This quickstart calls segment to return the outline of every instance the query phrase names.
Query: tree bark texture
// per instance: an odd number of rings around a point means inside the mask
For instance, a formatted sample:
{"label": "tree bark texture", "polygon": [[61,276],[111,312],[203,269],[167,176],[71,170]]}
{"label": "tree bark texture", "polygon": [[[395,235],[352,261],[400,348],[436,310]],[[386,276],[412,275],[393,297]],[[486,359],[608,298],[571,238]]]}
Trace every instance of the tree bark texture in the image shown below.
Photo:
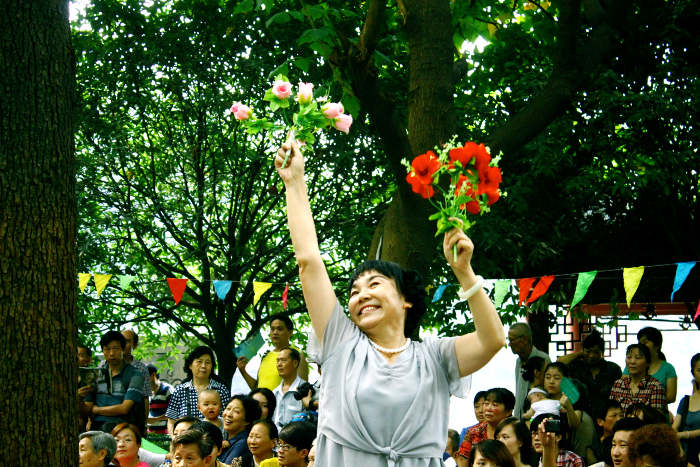
{"label": "tree bark texture", "polygon": [[0,413],[6,426],[0,433],[0,457],[2,465],[77,465],[76,256],[76,209],[73,131],[74,109],[74,73],[67,0],[3,0],[0,18],[0,68],[2,72],[0,88],[0,321],[2,325],[0,340]]}

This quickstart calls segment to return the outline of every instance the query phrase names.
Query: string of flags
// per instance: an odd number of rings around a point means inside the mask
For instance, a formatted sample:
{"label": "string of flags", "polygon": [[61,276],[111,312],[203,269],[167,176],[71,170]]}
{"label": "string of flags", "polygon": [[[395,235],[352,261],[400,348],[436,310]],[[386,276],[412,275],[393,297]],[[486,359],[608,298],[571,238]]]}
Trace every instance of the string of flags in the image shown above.
{"label": "string of flags", "polygon": [[[518,290],[518,303],[527,305],[531,304],[545,294],[557,276],[552,274],[538,277],[533,277],[516,279]],[[645,270],[649,268],[668,265],[656,265],[622,268],[623,283],[626,296],[626,302],[629,307],[643,277]],[[573,307],[582,301],[591,285],[594,281],[599,271],[578,272],[575,291],[569,307]],[[80,291],[84,293],[89,281],[93,278],[98,298],[114,275],[104,274],[78,273],[78,283]],[[675,263],[676,269],[673,285],[669,301],[673,302],[674,296],[682,286],[696,264],[696,261]],[[282,296],[283,309],[287,310],[287,300],[290,287],[289,283],[280,283],[253,281],[253,289],[254,295],[253,304],[256,305],[264,293],[268,291],[274,284],[285,284]],[[188,278],[166,278],[167,282],[176,305],[180,303],[187,286]],[[494,301],[496,308],[501,306],[509,289],[513,283],[513,279],[497,279],[494,283]],[[234,281],[228,280],[212,280],[213,285],[218,298],[223,301],[230,291]],[[442,298],[447,288],[459,284],[440,284],[436,289],[432,297],[432,302],[437,302]],[[132,275],[117,275],[120,289],[126,290],[136,277]],[[700,317],[700,302],[694,318]],[[429,292],[434,287],[430,284],[425,290]]]}

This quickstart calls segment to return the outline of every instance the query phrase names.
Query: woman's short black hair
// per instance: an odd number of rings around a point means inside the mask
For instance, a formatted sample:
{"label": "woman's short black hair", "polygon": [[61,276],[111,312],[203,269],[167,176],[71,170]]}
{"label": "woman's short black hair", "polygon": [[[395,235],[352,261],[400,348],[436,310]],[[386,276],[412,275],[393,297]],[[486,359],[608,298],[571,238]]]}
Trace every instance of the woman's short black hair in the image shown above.
{"label": "woman's short black hair", "polygon": [[313,442],[316,436],[316,428],[312,423],[301,421],[288,423],[279,433],[279,439],[285,443],[289,444],[299,450],[305,449],[310,450]]}
{"label": "woman's short black hair", "polygon": [[244,408],[245,414],[245,419],[247,423],[247,427],[250,428],[253,422],[254,421],[260,419],[261,415],[261,409],[257,401],[251,397],[247,395],[243,394],[239,394],[232,396],[228,404],[229,404],[235,400],[239,400]]}
{"label": "woman's short black hair", "polygon": [[277,427],[274,422],[270,419],[256,419],[251,425],[251,429],[256,425],[263,425],[267,427],[270,439],[274,439],[278,438],[278,431]]}
{"label": "woman's short black hair", "polygon": [[548,369],[553,368],[557,369],[562,375],[564,377],[568,377],[569,375],[568,367],[564,364],[560,362],[556,361],[548,364],[547,365],[545,371],[545,373]]}
{"label": "woman's short black hair", "polygon": [[524,380],[530,382],[530,383],[534,382],[535,375],[535,371],[541,371],[545,368],[546,361],[543,357],[533,356],[526,361],[522,367],[522,376]]}
{"label": "woman's short black hair", "polygon": [[476,405],[478,401],[482,399],[485,400],[487,395],[487,391],[478,391],[474,397],[473,404],[474,405]]}
{"label": "woman's short black hair", "polygon": [[273,392],[267,388],[259,387],[252,390],[249,394],[250,397],[258,393],[262,394],[266,398],[268,405],[268,414],[267,419],[272,420],[274,412],[276,408],[276,398]]}
{"label": "woman's short black hair", "polygon": [[368,271],[376,271],[385,276],[394,280],[399,292],[411,306],[407,309],[406,318],[404,326],[404,335],[410,338],[419,327],[422,318],[426,311],[426,292],[423,283],[422,278],[418,272],[411,270],[404,269],[399,265],[392,262],[377,260],[368,260],[360,264],[354,271],[349,281],[348,290],[350,290],[359,276]]}
{"label": "woman's short black hair", "polygon": [[190,367],[194,361],[204,355],[209,355],[212,360],[212,368],[210,377],[215,375],[216,363],[216,359],[213,351],[210,347],[206,346],[199,346],[189,353],[185,360],[184,365],[184,370],[187,375],[186,381],[190,380],[194,377],[190,368]]}
{"label": "woman's short black hair", "polygon": [[649,341],[653,343],[658,349],[658,355],[661,360],[666,360],[665,356],[661,350],[662,345],[663,341],[662,333],[657,329],[653,327],[646,327],[637,332],[637,338],[638,340],[644,337]]}
{"label": "woman's short black hair", "polygon": [[503,442],[493,439],[486,439],[474,445],[471,452],[469,460],[469,466],[472,467],[474,464],[477,452],[481,454],[481,456],[500,467],[515,467],[515,461]]}
{"label": "woman's short black hair", "polygon": [[513,410],[515,405],[515,397],[513,393],[509,390],[501,387],[493,388],[488,390],[486,396],[486,400],[490,399],[494,402],[504,404],[506,411]]}
{"label": "woman's short black hair", "polygon": [[530,463],[536,456],[536,454],[532,446],[532,437],[529,429],[525,422],[516,417],[508,417],[500,422],[497,426],[494,433],[495,438],[497,438],[501,431],[507,427],[512,425],[514,434],[521,444],[520,451],[521,460],[524,464],[535,465]]}
{"label": "woman's short black hair", "polygon": [[639,350],[644,357],[647,363],[647,374],[648,372],[648,368],[651,363],[652,359],[650,350],[646,345],[640,344],[632,344],[627,347],[626,352],[626,356],[633,350]]}

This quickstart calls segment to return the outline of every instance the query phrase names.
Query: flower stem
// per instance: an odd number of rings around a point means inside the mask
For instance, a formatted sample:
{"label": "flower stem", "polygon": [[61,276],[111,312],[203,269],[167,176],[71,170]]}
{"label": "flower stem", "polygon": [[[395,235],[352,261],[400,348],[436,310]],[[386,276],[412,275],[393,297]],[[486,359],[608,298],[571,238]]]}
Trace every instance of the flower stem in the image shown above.
{"label": "flower stem", "polygon": [[457,244],[454,244],[453,247],[453,262],[457,263]]}
{"label": "flower stem", "polygon": [[[293,149],[290,146],[290,151],[286,155],[282,165],[281,168],[284,169],[291,154]],[[288,134],[288,141],[293,142],[294,140],[295,134],[294,129],[291,129]]]}

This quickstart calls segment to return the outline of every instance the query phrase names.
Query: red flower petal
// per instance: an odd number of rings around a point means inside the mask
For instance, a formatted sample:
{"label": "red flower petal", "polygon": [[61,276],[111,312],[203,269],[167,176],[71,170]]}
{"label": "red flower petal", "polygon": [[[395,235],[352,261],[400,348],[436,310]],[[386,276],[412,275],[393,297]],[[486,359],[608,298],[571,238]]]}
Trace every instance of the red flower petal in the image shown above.
{"label": "red flower petal", "polygon": [[477,201],[471,201],[467,203],[466,204],[466,209],[469,213],[474,214],[479,214],[479,213],[481,209]]}
{"label": "red flower petal", "polygon": [[432,178],[434,174],[439,169],[441,165],[433,151],[427,151],[427,152],[416,157],[411,164],[413,173],[420,179],[423,184],[432,184]]}

